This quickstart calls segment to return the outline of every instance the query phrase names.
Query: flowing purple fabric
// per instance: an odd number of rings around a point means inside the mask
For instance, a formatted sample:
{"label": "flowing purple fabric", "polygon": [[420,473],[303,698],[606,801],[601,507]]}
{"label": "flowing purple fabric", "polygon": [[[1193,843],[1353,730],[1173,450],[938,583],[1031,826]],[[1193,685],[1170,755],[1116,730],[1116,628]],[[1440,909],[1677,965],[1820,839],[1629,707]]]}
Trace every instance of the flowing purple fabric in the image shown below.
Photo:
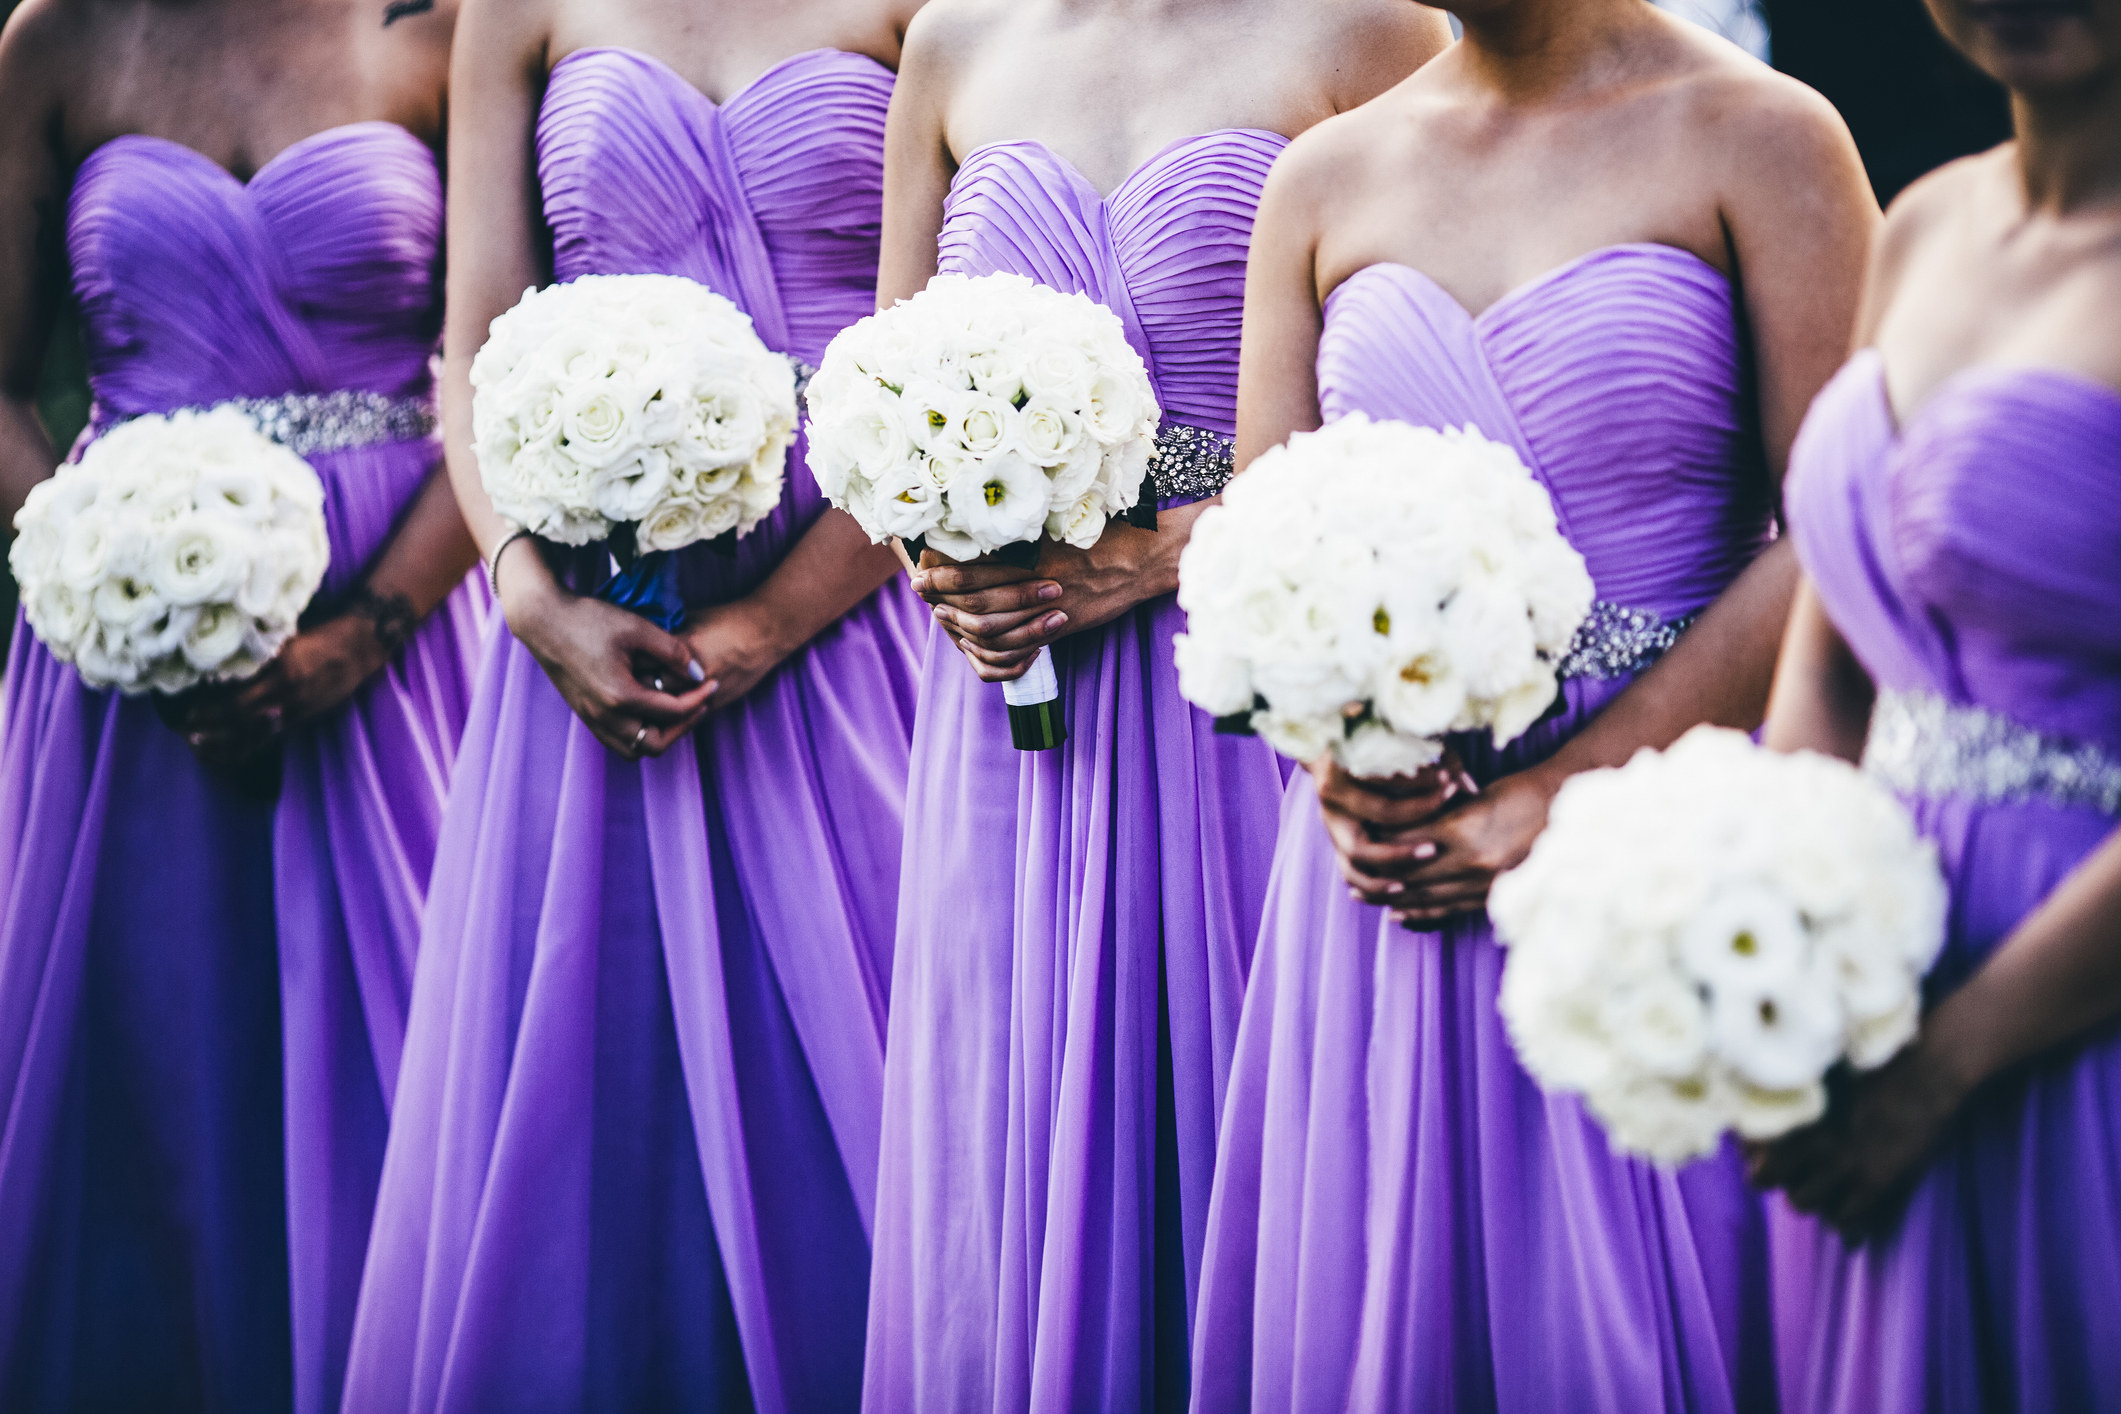
{"label": "flowing purple fabric", "polygon": [[[1228,1060],[1269,866],[1282,771],[1263,742],[1213,734],[1212,720],[1180,699],[1170,646],[1183,618],[1169,596],[1054,647],[1071,738],[1055,752],[1020,753],[1011,746],[1001,689],[981,682],[937,630],[922,681],[909,800],[864,1405],[871,1412],[1183,1408],[1187,1340]],[[1271,133],[1230,130],[1173,144],[1104,199],[1059,157],[1035,142],[998,143],[971,154],[957,175],[941,239],[940,268],[963,273],[1016,272],[1113,307],[1150,368],[1166,420],[1231,433],[1244,267],[1260,187],[1284,140]]]}
{"label": "flowing purple fabric", "polygon": [[[753,1407],[796,1414],[854,1406],[858,1394],[903,794],[920,647],[920,606],[896,579],[661,758],[635,765],[604,749],[570,711],[526,649],[495,624],[441,846],[345,1403],[354,1412]],[[658,61],[623,50],[572,53],[553,68],[537,127],[538,169],[559,279],[590,273],[679,273],[745,307],[768,346],[814,363],[832,334],[873,308],[889,71],[857,55],[823,50],[786,60],[719,108]],[[725,560],[704,546],[685,552],[680,577],[692,605],[729,601],[758,583],[826,507],[796,448],[782,505]]]}
{"label": "flowing purple fabric", "polygon": [[[1877,353],[1861,352],[1816,401],[1793,455],[1789,494],[1796,547],[1833,620],[1882,690],[1930,692],[2059,737],[2121,750],[2121,393],[2071,375],[2027,368],[1975,368],[1947,382],[1896,432]],[[1787,1407],[1796,1414],[1988,1414],[2109,1408],[2121,1390],[2121,1155],[2121,1042],[2110,1033],[2016,1072],[1981,1093],[1956,1123],[1891,1234],[1860,1250],[1778,1202],[1770,1211],[1778,1342]],[[1932,1002],[1969,975],[2118,824],[2110,814],[2036,799],[1994,804],[1951,795],[1907,799],[1943,857],[1952,894],[1948,941],[1928,989]]]}
{"label": "flowing purple fabric", "polygon": [[[484,591],[467,584],[345,709],[289,737],[277,805],[246,799],[206,773],[146,699],[89,690],[17,621],[0,746],[0,1068],[9,1107],[0,1152],[0,1404],[8,1408],[328,1409],[337,1397],[402,1044],[422,905],[483,620]],[[441,183],[430,151],[402,128],[376,121],[331,129],[292,145],[244,185],[198,153],[156,137],[119,136],[81,164],[68,211],[68,249],[83,316],[99,422],[237,398],[352,389],[399,397],[427,394],[440,309]],[[324,597],[355,584],[439,459],[432,440],[382,442],[309,457],[325,486],[331,557]]]}
{"label": "flowing purple fabric", "polygon": [[[1546,1097],[1519,1066],[1495,1008],[1502,956],[1483,918],[1418,935],[1350,898],[1319,817],[1314,785],[1303,775],[1291,785],[1226,1108],[1194,1353],[1198,1410],[1713,1411],[1773,1408],[1763,1224],[1733,1151],[1675,1172],[1617,1156],[1576,1100]],[[1601,599],[1675,618],[1701,609],[1764,544],[1767,508],[1728,282],[1693,255],[1665,246],[1630,245],[1599,250],[1513,292],[1476,319],[1415,269],[1384,263],[1356,273],[1329,296],[1317,368],[1326,420],[1357,411],[1434,427],[1469,424],[1514,447],[1552,493],[1564,533],[1586,559]],[[1500,753],[1483,735],[1455,743],[1477,780],[1491,781],[1550,756],[1627,684],[1578,677],[1564,683],[1564,707]]]}

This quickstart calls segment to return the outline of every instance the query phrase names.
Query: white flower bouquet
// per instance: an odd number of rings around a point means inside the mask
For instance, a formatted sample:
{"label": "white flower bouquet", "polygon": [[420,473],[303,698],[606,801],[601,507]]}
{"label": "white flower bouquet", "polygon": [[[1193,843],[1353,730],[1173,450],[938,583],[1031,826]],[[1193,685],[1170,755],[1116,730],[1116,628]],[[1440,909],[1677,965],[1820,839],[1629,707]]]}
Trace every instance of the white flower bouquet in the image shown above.
{"label": "white flower bouquet", "polygon": [[1486,728],[1499,747],[1521,734],[1548,709],[1557,691],[1555,665],[1591,607],[1593,589],[1582,559],[1560,535],[1550,498],[1512,450],[1469,429],[1443,431],[1369,420],[1358,413],[1261,455],[1197,521],[1180,565],[1179,605],[1188,613],[1188,631],[1175,640],[1182,694],[1235,729],[1256,731],[1284,754],[1306,762],[1328,754],[1354,775],[1376,778],[1412,773],[1440,758],[1445,734]]}
{"label": "white flower bouquet", "polygon": [[1860,1070],[1880,1065],[1916,1034],[1921,981],[1942,946],[1947,896],[1934,851],[1895,798],[1852,766],[1817,754],[1768,752],[1737,731],[1701,726],[1662,753],[1644,749],[1627,766],[1575,775],[1555,797],[1547,827],[1524,863],[1494,884],[1489,913],[1508,950],[1499,1007],[1522,1062],[1544,1089],[1581,1094],[1616,1148],[1672,1164],[1713,1152],[1725,1131],[1767,1140],[1820,1117],[1826,1104],[1824,1077],[1841,1060]]}
{"label": "white flower bouquet", "polygon": [[622,572],[604,594],[661,620],[683,612],[665,593],[650,609],[639,601],[639,579],[661,575],[666,553],[700,541],[729,543],[752,529],[779,504],[797,421],[794,367],[760,341],[749,316],[723,297],[682,276],[592,275],[527,293],[494,323],[472,366],[474,446],[483,483],[499,515],[545,540],[576,546],[607,540]]}
{"label": "white flower bouquet", "polygon": [[279,651],[321,583],[329,558],[321,483],[305,460],[261,435],[241,412],[227,407],[134,418],[113,428],[30,493],[14,522],[19,535],[8,556],[30,627],[55,657],[72,665],[92,688],[177,693],[204,682],[250,677]]}
{"label": "white flower bouquet", "polygon": [[[891,536],[964,562],[987,556],[1029,566],[1042,534],[1083,549],[1096,543],[1111,518],[1139,511],[1160,417],[1147,371],[1115,314],[1084,296],[1059,292],[1014,274],[939,275],[918,296],[856,323],[833,340],[808,391],[812,417],[809,464],[823,493],[879,543]],[[1042,650],[1022,680],[1005,685],[1015,741],[1027,750],[1054,746],[1065,736],[1050,655]]]}

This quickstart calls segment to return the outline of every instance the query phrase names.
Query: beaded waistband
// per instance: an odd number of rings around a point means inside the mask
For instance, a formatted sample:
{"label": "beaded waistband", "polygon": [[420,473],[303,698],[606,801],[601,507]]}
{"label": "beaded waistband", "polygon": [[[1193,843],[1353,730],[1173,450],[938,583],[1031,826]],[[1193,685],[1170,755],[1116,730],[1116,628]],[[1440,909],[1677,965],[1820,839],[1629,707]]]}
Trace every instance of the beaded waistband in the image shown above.
{"label": "beaded waistband", "polygon": [[1878,694],[1863,759],[1864,770],[1888,786],[1908,795],[1961,798],[1993,804],[2036,800],[2121,816],[2121,757],[2099,746],[2050,735],[1983,708],[1953,703],[1930,691],[1887,691]]}
{"label": "beaded waistband", "polygon": [[1159,501],[1182,497],[1198,500],[1218,494],[1234,475],[1234,440],[1198,427],[1166,421],[1156,435],[1156,452],[1149,473]]}
{"label": "beaded waistband", "polygon": [[799,406],[804,405],[807,395],[807,389],[818,370],[816,366],[807,363],[793,355],[783,355],[793,371],[795,383],[795,396]]}
{"label": "beaded waistband", "polygon": [[[393,398],[378,393],[354,390],[337,390],[326,393],[293,393],[271,398],[238,398],[211,405],[234,408],[248,418],[261,434],[302,457],[389,442],[417,440],[430,435],[438,424],[433,397]],[[100,425],[105,429],[131,419],[118,417]]]}
{"label": "beaded waistband", "polygon": [[1555,668],[1560,679],[1613,680],[1647,668],[1666,653],[1699,616],[1691,615],[1668,620],[1653,612],[1628,608],[1602,599],[1596,602]]}

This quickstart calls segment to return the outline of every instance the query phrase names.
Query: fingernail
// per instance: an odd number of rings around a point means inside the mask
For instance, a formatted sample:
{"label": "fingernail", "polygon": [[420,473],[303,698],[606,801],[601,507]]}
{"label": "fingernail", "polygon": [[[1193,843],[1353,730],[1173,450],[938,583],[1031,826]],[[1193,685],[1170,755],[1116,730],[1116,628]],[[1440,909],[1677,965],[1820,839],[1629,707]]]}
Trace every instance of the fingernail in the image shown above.
{"label": "fingernail", "polygon": [[1412,852],[1414,859],[1426,859],[1434,857],[1437,852],[1437,846],[1432,843],[1423,843],[1416,846]]}
{"label": "fingernail", "polygon": [[687,673],[695,683],[703,683],[706,679],[705,669],[696,661],[688,660],[686,667]]}
{"label": "fingernail", "polygon": [[918,591],[924,591],[927,587],[927,576],[925,572],[917,571],[911,576],[913,587]]}
{"label": "fingernail", "polygon": [[1042,631],[1051,633],[1057,631],[1068,621],[1065,613],[1057,612],[1048,616],[1042,623]]}
{"label": "fingernail", "polygon": [[1039,588],[1037,597],[1041,601],[1049,601],[1059,598],[1063,592],[1061,586],[1056,583],[1049,582],[1042,584]]}
{"label": "fingernail", "polygon": [[1388,881],[1384,884],[1383,892],[1389,895],[1396,895],[1404,892],[1404,884],[1398,881]]}

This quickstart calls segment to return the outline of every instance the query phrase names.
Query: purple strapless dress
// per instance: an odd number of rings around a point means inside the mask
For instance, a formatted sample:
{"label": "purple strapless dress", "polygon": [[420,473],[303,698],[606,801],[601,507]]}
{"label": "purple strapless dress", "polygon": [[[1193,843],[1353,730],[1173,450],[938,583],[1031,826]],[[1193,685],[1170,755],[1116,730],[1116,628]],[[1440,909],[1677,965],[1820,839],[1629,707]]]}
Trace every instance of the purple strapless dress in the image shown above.
{"label": "purple strapless dress", "polygon": [[[660,759],[635,765],[606,750],[573,715],[530,654],[498,623],[488,648],[444,833],[345,1400],[352,1411],[744,1407],[800,1413],[853,1406],[858,1396],[902,812],[924,610],[895,579]],[[558,274],[675,272],[744,306],[767,345],[814,364],[832,334],[874,308],[883,131],[893,75],[866,57],[822,50],[785,61],[719,108],[654,59],[619,49],[572,53],[553,68],[537,127],[538,169]],[[755,586],[826,507],[796,447],[782,505],[726,559],[701,546],[684,553],[680,577],[690,604],[728,601]]]}
{"label": "purple strapless dress", "polygon": [[[1932,1001],[1968,976],[2121,822],[2121,392],[2061,372],[1980,367],[1951,379],[1897,432],[1876,352],[1861,352],[1815,402],[1794,453],[1788,498],[1797,550],[1828,611],[1880,690],[1866,766],[1899,790],[1941,852],[1953,895],[1947,946],[1928,987]],[[2121,1203],[2121,1042],[2111,1030],[1992,1084],[1961,1115],[1891,1234],[1860,1250],[1778,1202],[1769,1212],[1785,1405],[1798,1414],[1960,1414],[2109,1409],[2121,1398]]]}
{"label": "purple strapless dress", "polygon": [[[0,1077],[9,1105],[0,1155],[0,1407],[321,1410],[336,1401],[402,1044],[422,905],[483,623],[485,590],[468,582],[345,709],[288,737],[277,804],[246,799],[207,775],[148,700],[89,690],[16,622],[0,748]],[[430,151],[402,128],[376,121],[331,129],[294,144],[243,184],[200,154],[159,138],[122,135],[92,152],[77,172],[66,228],[99,423],[181,407],[354,390],[401,411],[428,396],[440,308],[441,183]],[[331,555],[325,598],[356,583],[440,458],[429,436],[384,437],[307,455],[325,485]]]}
{"label": "purple strapless dress", "polygon": [[[1283,772],[1263,742],[1221,735],[1178,694],[1170,642],[1183,617],[1169,596],[1055,646],[1071,739],[1051,753],[1020,753],[1011,746],[1003,700],[935,630],[921,688],[908,812],[864,1407],[879,1414],[907,1411],[1184,1407],[1188,1331],[1225,1079],[1268,870]],[[1230,130],[1174,143],[1105,198],[1046,147],[1010,141],[973,152],[956,176],[940,241],[940,269],[963,273],[1016,272],[1113,307],[1148,365],[1167,421],[1225,439],[1232,432],[1244,265],[1260,186],[1285,140],[1271,133]]]}
{"label": "purple strapless dress", "polygon": [[[1273,879],[1230,1083],[1195,1343],[1196,1409],[1229,1410],[1720,1411],[1773,1408],[1763,1221],[1733,1151],[1675,1172],[1617,1156],[1576,1100],[1545,1096],[1518,1064],[1495,1007],[1502,957],[1484,918],[1417,935],[1350,898],[1319,816],[1314,783],[1300,775],[1285,800]],[[1564,707],[1500,753],[1484,735],[1456,743],[1476,778],[1488,782],[1548,757],[1598,713],[1763,547],[1769,518],[1730,286],[1714,268],[1671,246],[1628,245],[1597,251],[1513,292],[1476,319],[1417,270],[1389,263],[1359,271],[1329,296],[1317,366],[1325,418],[1356,412],[1436,427],[1469,424],[1515,448],[1553,495],[1563,532],[1587,560],[1601,604],[1565,666]]]}

